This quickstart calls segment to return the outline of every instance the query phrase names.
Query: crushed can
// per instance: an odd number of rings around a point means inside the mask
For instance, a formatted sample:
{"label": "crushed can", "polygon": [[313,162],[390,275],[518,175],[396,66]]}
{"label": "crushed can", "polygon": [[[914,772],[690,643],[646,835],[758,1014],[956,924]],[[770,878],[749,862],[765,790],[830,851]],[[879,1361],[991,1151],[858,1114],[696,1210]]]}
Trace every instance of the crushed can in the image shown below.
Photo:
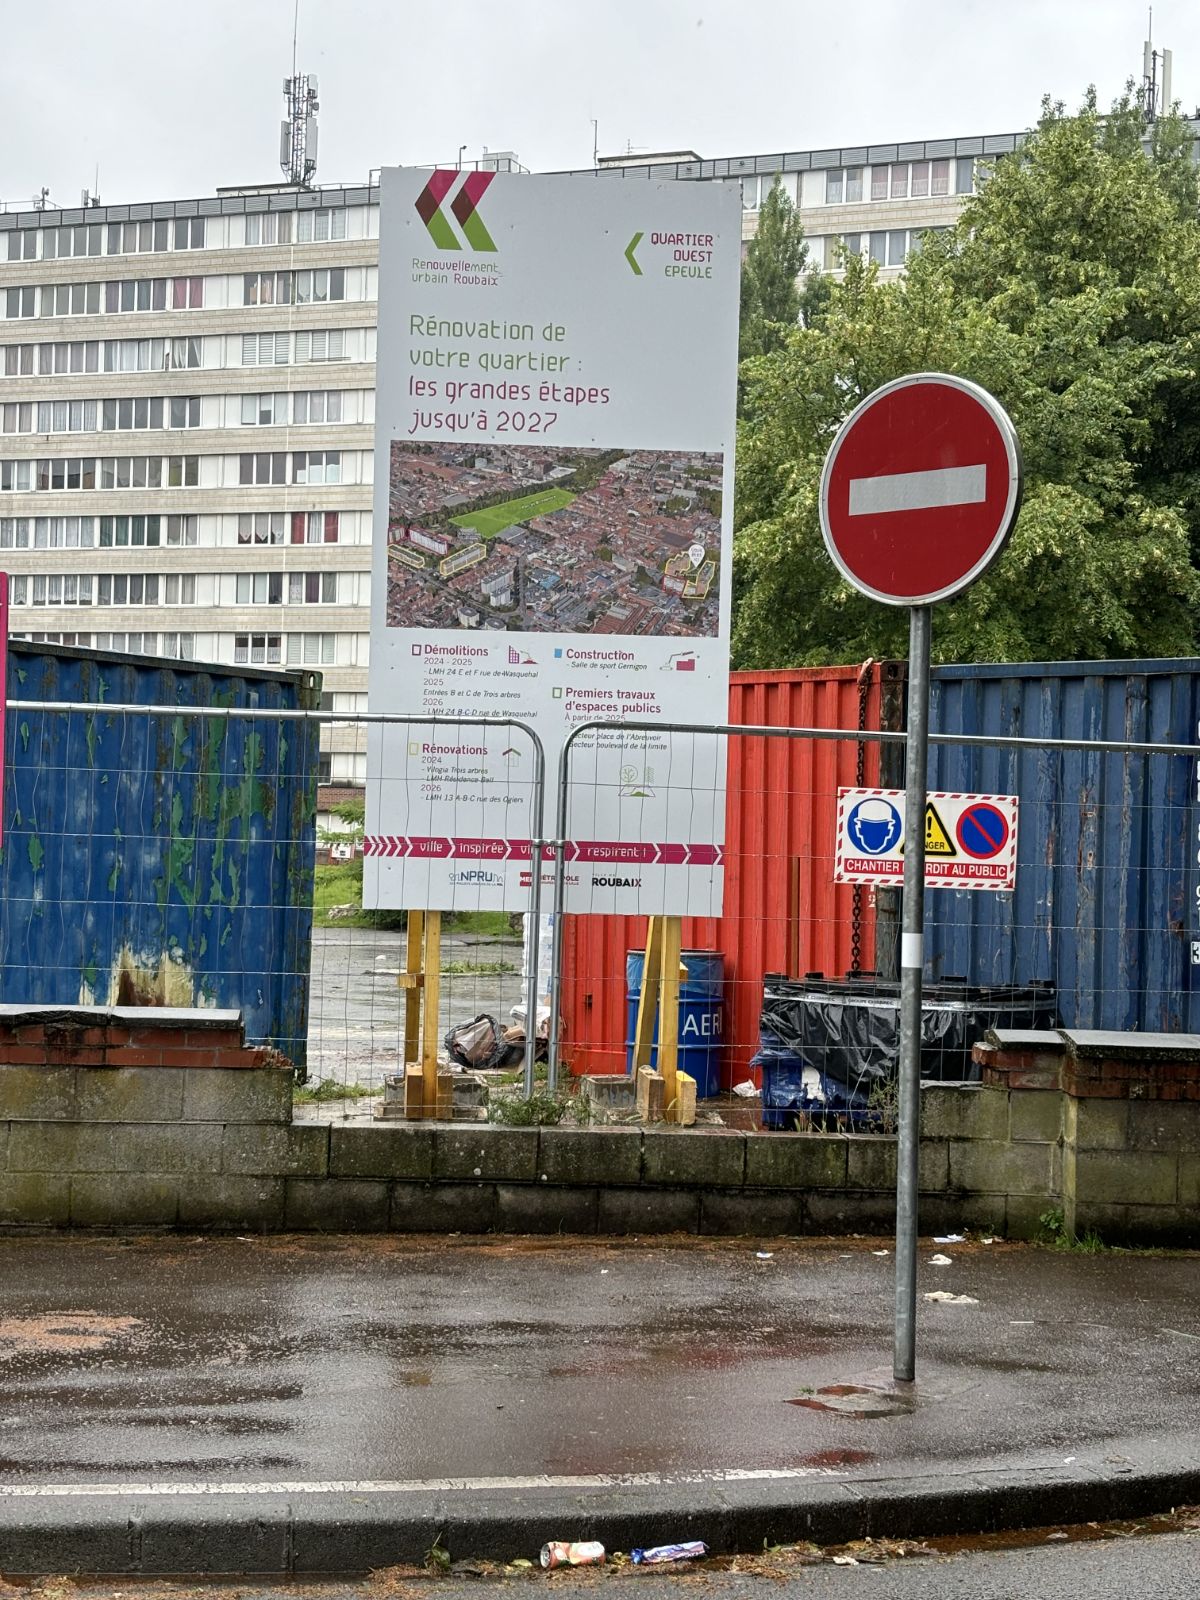
{"label": "crushed can", "polygon": [[576,1542],[552,1541],[542,1547],[540,1558],[542,1568],[551,1569],[563,1566],[577,1566],[602,1563],[607,1555],[604,1545],[598,1541],[582,1541]]}
{"label": "crushed can", "polygon": [[684,1560],[701,1557],[707,1554],[707,1546],[702,1540],[683,1543],[666,1545],[644,1549],[635,1549],[630,1552],[632,1563],[637,1564],[654,1564]]}

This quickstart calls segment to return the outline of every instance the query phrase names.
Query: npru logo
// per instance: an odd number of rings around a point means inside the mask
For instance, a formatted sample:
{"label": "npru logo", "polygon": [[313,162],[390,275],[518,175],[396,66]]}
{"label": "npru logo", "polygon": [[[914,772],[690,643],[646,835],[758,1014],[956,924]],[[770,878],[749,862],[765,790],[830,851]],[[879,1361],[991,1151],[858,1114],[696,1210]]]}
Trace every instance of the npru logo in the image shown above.
{"label": "npru logo", "polygon": [[[415,208],[439,250],[457,251],[463,248],[443,209],[444,203],[461,175],[458,170],[436,170],[415,202]],[[495,176],[493,172],[472,172],[467,174],[449,206],[470,248],[478,252],[494,252],[497,248],[478,212],[478,204]]]}

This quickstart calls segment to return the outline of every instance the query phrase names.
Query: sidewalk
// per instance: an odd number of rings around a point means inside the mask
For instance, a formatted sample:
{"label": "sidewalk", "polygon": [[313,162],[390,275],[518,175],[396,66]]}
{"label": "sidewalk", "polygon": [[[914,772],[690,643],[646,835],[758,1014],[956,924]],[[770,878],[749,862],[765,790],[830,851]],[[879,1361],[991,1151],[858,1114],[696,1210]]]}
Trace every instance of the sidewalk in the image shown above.
{"label": "sidewalk", "polygon": [[892,1241],[425,1239],[379,1237],[0,1238],[0,1572],[349,1571],[420,1559],[438,1535],[455,1556],[534,1557],[546,1537],[600,1537],[613,1548],[701,1537],[716,1551],[794,1540],[916,1535],[1128,1515],[1200,1499],[1200,1256],[1088,1255],[1000,1243],[922,1244],[920,1290],[969,1295],[978,1305],[919,1302],[918,1383],[910,1396],[891,1386]]}

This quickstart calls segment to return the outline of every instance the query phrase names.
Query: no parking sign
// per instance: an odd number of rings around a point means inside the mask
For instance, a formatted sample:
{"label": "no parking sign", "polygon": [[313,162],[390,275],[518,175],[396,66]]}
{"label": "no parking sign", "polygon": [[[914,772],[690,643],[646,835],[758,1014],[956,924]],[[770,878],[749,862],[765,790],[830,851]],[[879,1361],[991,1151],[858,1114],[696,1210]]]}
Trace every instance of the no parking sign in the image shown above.
{"label": "no parking sign", "polygon": [[[978,890],[1011,890],[1015,887],[1018,801],[1016,796],[940,792],[927,794],[924,832],[925,886]],[[839,790],[834,881],[898,885],[903,877],[905,822],[905,793],[899,790],[855,788]]]}

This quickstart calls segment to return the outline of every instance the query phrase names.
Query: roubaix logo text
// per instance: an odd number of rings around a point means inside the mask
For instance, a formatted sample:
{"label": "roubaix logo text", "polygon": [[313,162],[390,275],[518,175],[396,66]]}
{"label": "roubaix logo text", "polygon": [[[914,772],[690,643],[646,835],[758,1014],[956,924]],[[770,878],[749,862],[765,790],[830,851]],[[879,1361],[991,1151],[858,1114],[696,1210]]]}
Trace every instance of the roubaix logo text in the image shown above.
{"label": "roubaix logo text", "polygon": [[591,880],[592,888],[627,888],[640,889],[642,885],[641,877],[635,878],[615,876],[593,876]]}

